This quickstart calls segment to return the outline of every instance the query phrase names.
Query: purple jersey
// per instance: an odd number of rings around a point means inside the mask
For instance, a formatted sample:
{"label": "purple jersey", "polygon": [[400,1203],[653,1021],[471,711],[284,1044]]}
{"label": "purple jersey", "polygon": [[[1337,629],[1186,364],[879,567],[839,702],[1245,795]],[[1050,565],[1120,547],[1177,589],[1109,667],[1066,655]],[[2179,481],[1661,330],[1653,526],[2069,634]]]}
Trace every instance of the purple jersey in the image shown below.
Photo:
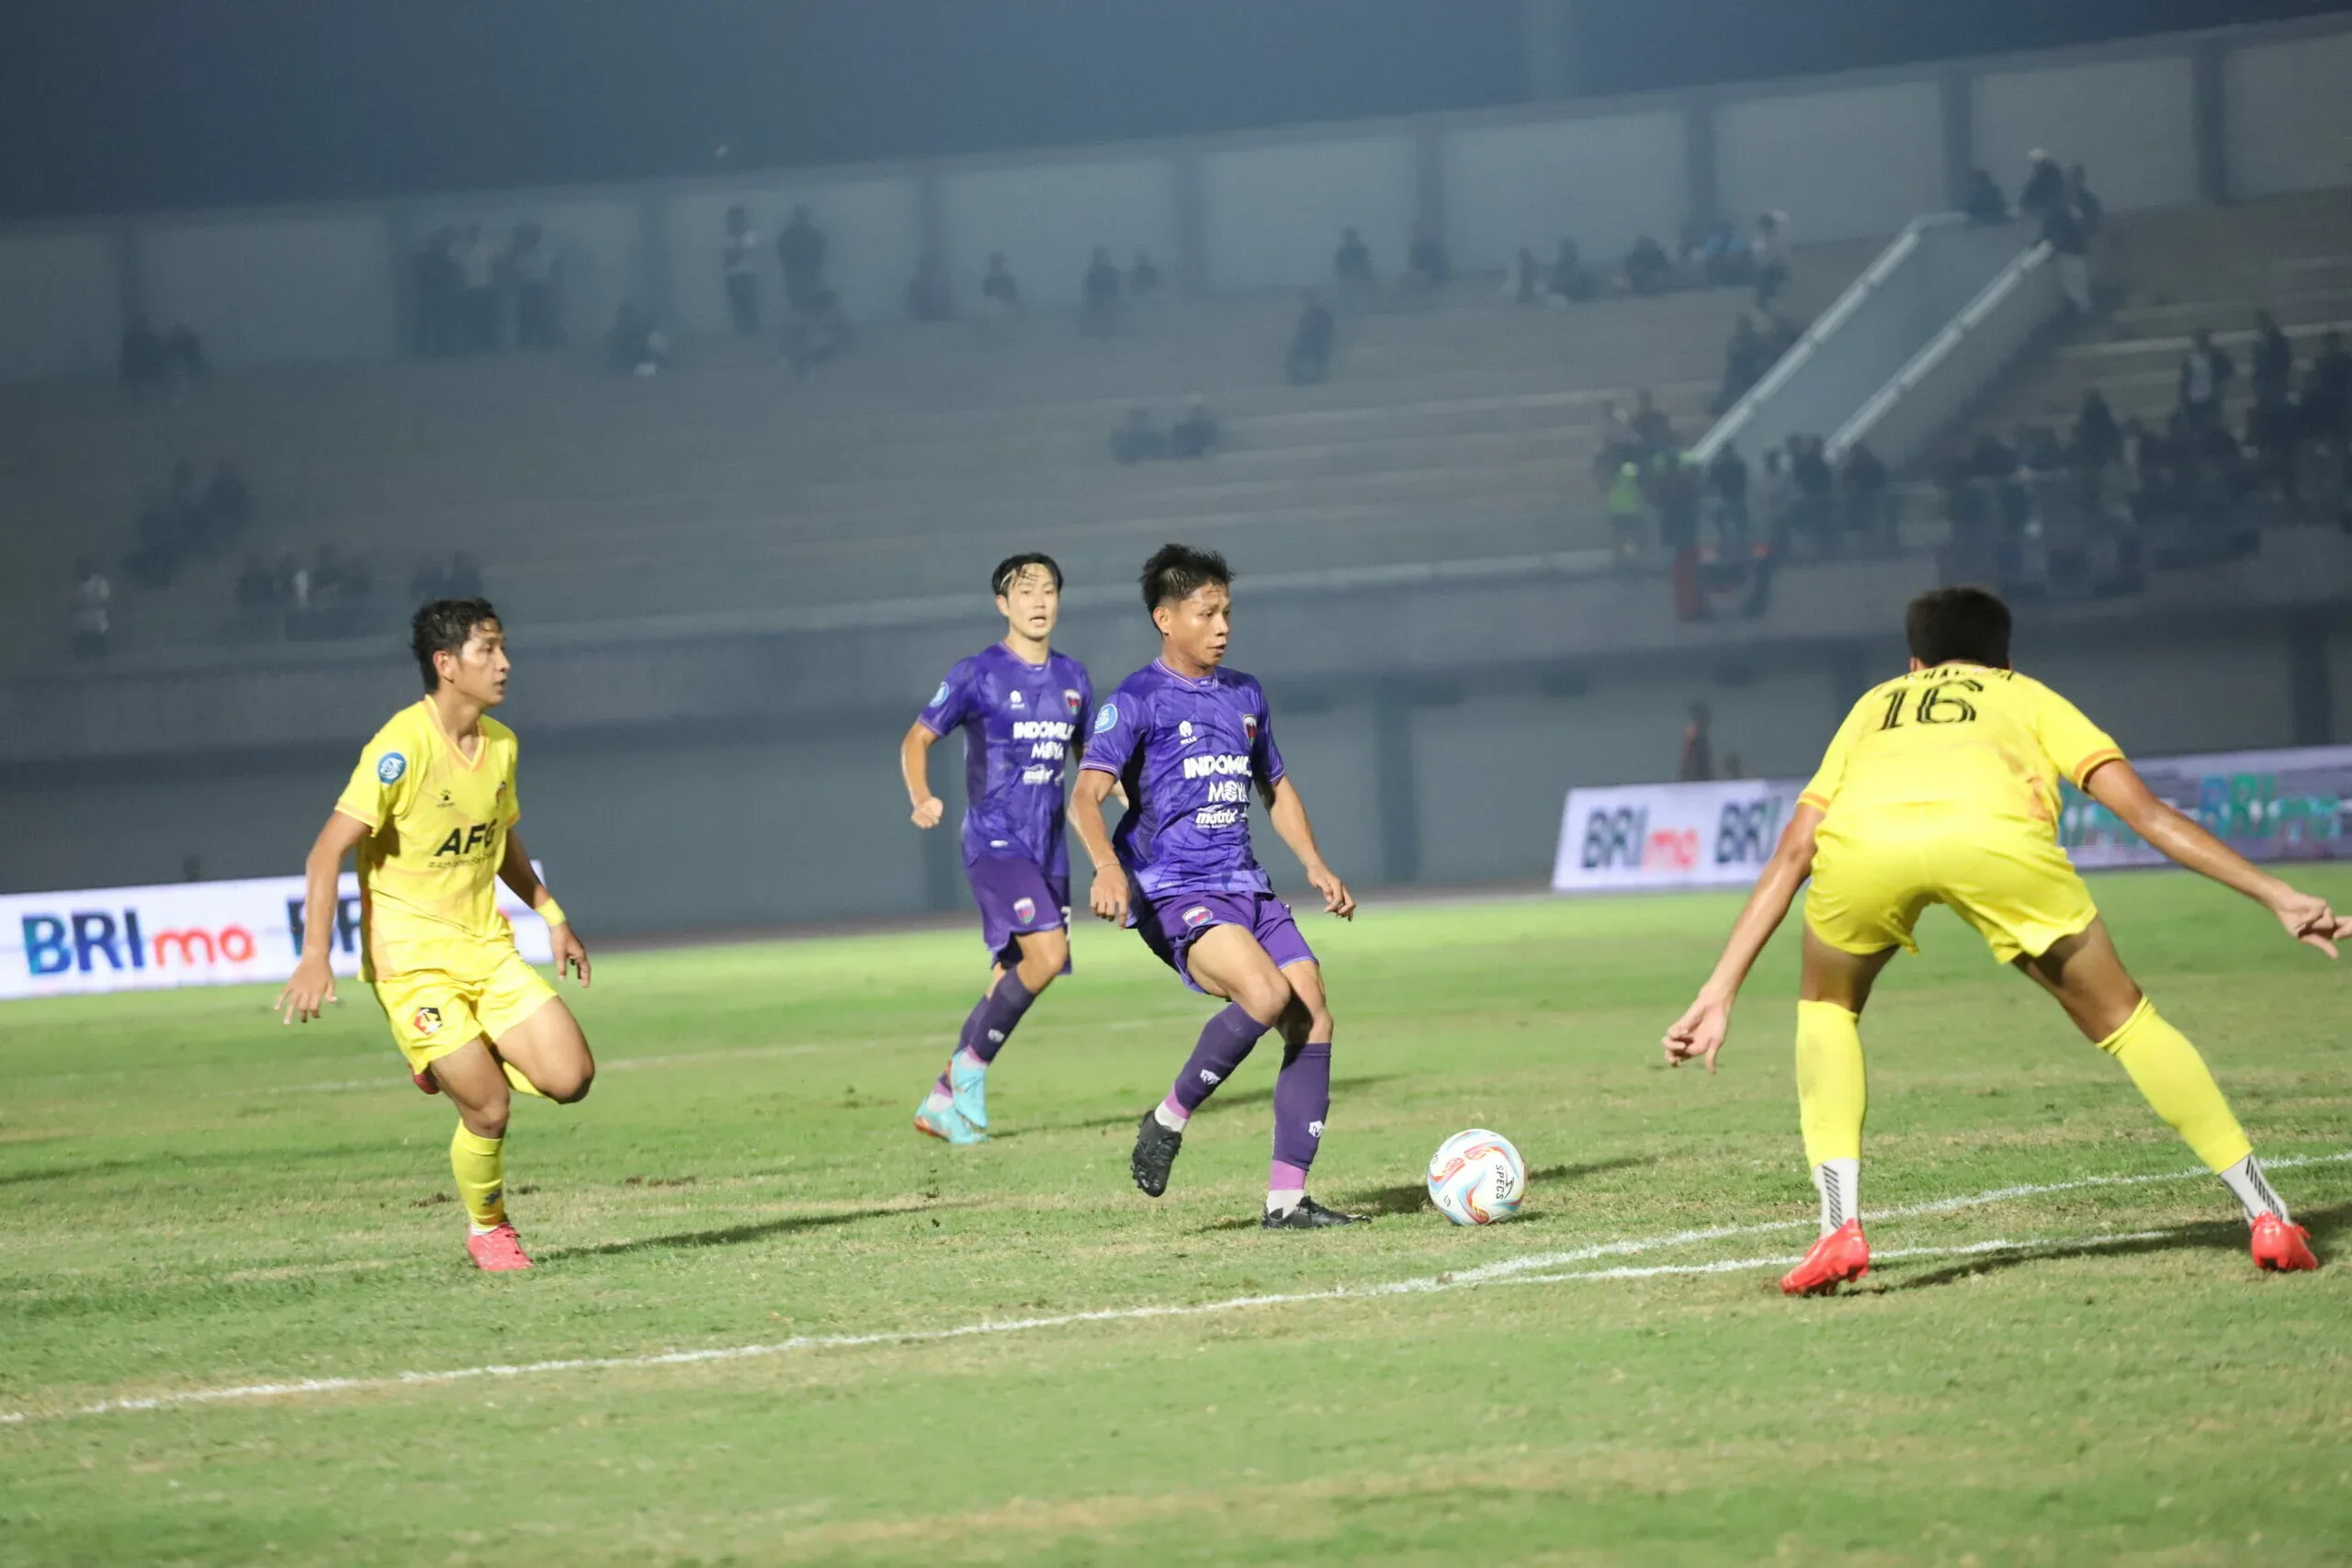
{"label": "purple jersey", "polygon": [[1067,757],[1082,745],[1080,723],[1092,700],[1091,684],[1083,666],[1062,653],[1051,653],[1044,665],[1030,665],[1001,643],[956,663],[917,719],[937,736],[965,728],[967,806],[963,823],[963,854],[967,865],[989,856],[1013,856],[1034,861],[1050,875],[1067,875],[1064,792]]}
{"label": "purple jersey", "polygon": [[1270,789],[1285,773],[1261,688],[1252,676],[1219,668],[1199,681],[1183,678],[1158,660],[1128,677],[1096,714],[1082,766],[1118,776],[1131,806],[1113,836],[1117,854],[1140,893],[1151,897],[1173,892],[1263,892],[1271,889],[1267,874],[1254,859],[1249,828],[1249,803],[1253,788]]}

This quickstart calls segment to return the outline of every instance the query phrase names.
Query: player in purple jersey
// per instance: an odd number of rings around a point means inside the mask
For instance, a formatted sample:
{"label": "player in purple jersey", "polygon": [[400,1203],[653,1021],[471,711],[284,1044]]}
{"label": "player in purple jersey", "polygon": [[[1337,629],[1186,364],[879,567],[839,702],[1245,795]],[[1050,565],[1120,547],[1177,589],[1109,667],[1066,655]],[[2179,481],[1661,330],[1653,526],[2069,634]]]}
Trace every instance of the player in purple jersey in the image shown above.
{"label": "player in purple jersey", "polygon": [[1008,619],[1004,639],[955,665],[901,740],[900,764],[916,827],[928,830],[941,822],[944,808],[927,781],[929,749],[941,736],[964,729],[967,791],[961,850],[992,964],[989,988],[966,1020],[957,1047],[915,1114],[916,1129],[959,1145],[985,1140],[987,1069],[1030,1006],[1057,976],[1069,972],[1068,868],[1064,798],[1066,760],[1083,747],[1081,720],[1091,705],[1091,687],[1082,664],[1049,648],[1058,612],[1061,572],[1049,556],[1033,553],[1010,557],[991,575],[997,609]]}
{"label": "player in purple jersey", "polygon": [[[1126,679],[1096,714],[1073,798],[1074,822],[1096,870],[1089,904],[1097,916],[1136,927],[1148,946],[1193,987],[1228,1002],[1207,1024],[1166,1100],[1141,1118],[1130,1173],[1148,1196],[1163,1193],[1188,1120],[1271,1029],[1280,1029],[1285,1047],[1273,1094],[1273,1148],[1262,1224],[1271,1230],[1319,1228],[1361,1221],[1317,1203],[1304,1190],[1329,1111],[1332,1022],[1317,959],[1252,853],[1248,818],[1253,787],[1330,914],[1351,919],[1355,900],[1319,854],[1305,807],[1275,743],[1264,694],[1254,678],[1222,668],[1230,632],[1230,571],[1219,555],[1169,544],[1145,563],[1142,596],[1161,637],[1161,657]],[[1115,785],[1122,787],[1129,807],[1114,833],[1105,833],[1102,807]]]}

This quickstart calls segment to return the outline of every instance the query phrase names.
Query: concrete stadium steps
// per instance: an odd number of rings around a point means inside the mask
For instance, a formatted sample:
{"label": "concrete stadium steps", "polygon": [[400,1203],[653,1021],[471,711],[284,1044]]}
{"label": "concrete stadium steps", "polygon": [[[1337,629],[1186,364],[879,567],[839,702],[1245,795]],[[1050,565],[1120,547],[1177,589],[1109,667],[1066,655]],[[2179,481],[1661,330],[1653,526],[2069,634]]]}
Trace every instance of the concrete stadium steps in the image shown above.
{"label": "concrete stadium steps", "polygon": [[[311,552],[322,543],[367,558],[394,604],[417,557],[468,549],[514,613],[546,620],[759,608],[970,589],[976,562],[1026,545],[1054,549],[1076,573],[1125,577],[1151,545],[1175,536],[1228,547],[1254,572],[1581,548],[1600,542],[1590,471],[1600,405],[1648,386],[1678,428],[1696,435],[1720,377],[1722,344],[1747,295],[1732,289],[1522,309],[1474,284],[1435,309],[1342,315],[1333,378],[1319,387],[1290,388],[1278,378],[1296,295],[1151,305],[1109,340],[1080,339],[1068,320],[1032,318],[997,340],[966,327],[876,326],[844,360],[797,379],[766,340],[687,343],[677,374],[647,381],[603,374],[584,356],[272,369],[223,377],[163,407],[131,408],[110,388],[64,383],[0,393],[0,508],[62,526],[12,531],[0,551],[10,581],[58,585],[76,551],[119,558],[142,500],[161,491],[175,457],[238,459],[256,493],[257,528],[232,554]],[[174,591],[150,594],[118,581],[119,638],[127,648],[215,644],[229,620],[235,560],[194,563]],[[1193,392],[1208,399],[1225,434],[1212,459],[1118,467],[1107,456],[1109,432],[1138,402],[1168,421]],[[1792,301],[1817,310],[1877,249],[1859,244],[1802,254]],[[0,658],[52,658],[62,610],[0,632]]]}
{"label": "concrete stadium steps", "polygon": [[2196,327],[2205,326],[2239,364],[2229,414],[2237,423],[2250,402],[2246,361],[2255,311],[2268,309],[2295,344],[2299,378],[2324,331],[2352,331],[2352,192],[2340,191],[2222,209],[2120,215],[2112,219],[2093,262],[2102,288],[2120,289],[2123,302],[2027,367],[1950,438],[1962,445],[1979,428],[2006,433],[2019,423],[2070,426],[2085,391],[2100,389],[2119,419],[2162,422],[2176,406],[2177,368]]}

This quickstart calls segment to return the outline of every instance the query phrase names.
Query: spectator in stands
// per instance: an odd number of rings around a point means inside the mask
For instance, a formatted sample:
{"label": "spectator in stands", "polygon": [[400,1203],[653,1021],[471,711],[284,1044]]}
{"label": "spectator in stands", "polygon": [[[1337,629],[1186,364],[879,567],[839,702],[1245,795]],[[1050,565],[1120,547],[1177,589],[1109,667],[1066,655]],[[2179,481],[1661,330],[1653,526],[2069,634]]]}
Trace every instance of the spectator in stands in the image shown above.
{"label": "spectator in stands", "polygon": [[2061,197],[2041,209],[2040,239],[2050,247],[2053,265],[2070,307],[2079,315],[2090,315],[2093,304],[2088,276],[2088,236],[2075,209]]}
{"label": "spectator in stands", "polygon": [[1434,225],[1425,220],[1416,223],[1408,253],[1408,284],[1413,292],[1424,296],[1432,295],[1451,280],[1450,259],[1442,237]]}
{"label": "spectator in stands", "polygon": [[1185,413],[1169,431],[1168,454],[1174,458],[1197,458],[1205,457],[1216,446],[1220,434],[1219,426],[1204,398],[1194,395],[1189,400]]}
{"label": "spectator in stands", "polygon": [[1333,279],[1335,287],[1344,296],[1369,296],[1377,287],[1369,248],[1354,226],[1344,227],[1333,261]]}
{"label": "spectator in stands", "polygon": [[2323,336],[2319,350],[2312,365],[2305,400],[2312,433],[2316,439],[2341,445],[2352,434],[2352,355],[2346,355],[2341,330],[2330,329]]}
{"label": "spectator in stands", "polygon": [[1543,268],[1531,247],[1521,246],[1506,272],[1500,297],[1507,303],[1524,306],[1535,304],[1543,294]]}
{"label": "spectator in stands", "polygon": [[2030,220],[2041,220],[2052,210],[2064,205],[2065,193],[2064,174],[2045,150],[2037,148],[2030,152],[2028,175],[2020,191],[2018,205],[2020,215]]}
{"label": "spectator in stands", "polygon": [[1130,299],[1140,300],[1157,295],[1165,285],[1160,268],[1148,251],[1138,249],[1136,253],[1126,276],[1126,291]]}
{"label": "spectator in stands", "polygon": [[759,287],[760,239],[746,208],[737,204],[729,209],[725,217],[726,231],[722,245],[722,268],[732,327],[739,337],[755,334],[760,325]]}
{"label": "spectator in stands", "polygon": [[1547,292],[1555,304],[1589,299],[1598,292],[1598,283],[1582,261],[1579,248],[1572,238],[1563,238],[1559,243],[1546,277]]}
{"label": "spectator in stands", "polygon": [[490,353],[497,346],[496,259],[479,222],[467,224],[453,253],[459,281],[459,316],[464,351],[475,354]]}
{"label": "spectator in stands", "polygon": [[1790,318],[1779,310],[1765,311],[1764,323],[1760,331],[1767,356],[1767,367],[1777,363],[1793,347],[1803,335],[1801,331]]}
{"label": "spectator in stands", "polygon": [[1008,318],[1018,313],[1021,307],[1020,292],[1002,253],[991,254],[980,288],[984,310],[996,318]]}
{"label": "spectator in stands", "polygon": [[1664,450],[1655,456],[1649,476],[1649,499],[1657,519],[1659,545],[1668,554],[1674,611],[1679,621],[1698,621],[1708,617],[1708,609],[1700,585],[1698,547],[1702,501],[1702,476],[1695,459],[1679,451]]}
{"label": "spectator in stands", "polygon": [[1752,522],[1760,525],[1761,536],[1777,546],[1784,536],[1797,500],[1784,450],[1777,447],[1765,451],[1758,481],[1757,504],[1752,513]]}
{"label": "spectator in stands", "polygon": [[515,343],[522,350],[555,350],[563,347],[564,335],[557,301],[558,263],[539,224],[527,222],[516,226],[506,259],[506,267],[515,288]]}
{"label": "spectator in stands", "polygon": [[1706,469],[1706,486],[1714,502],[1714,530],[1719,552],[1726,556],[1747,551],[1750,532],[1748,503],[1750,479],[1748,467],[1733,442],[1726,439]]}
{"label": "spectator in stands", "polygon": [[1666,288],[1670,283],[1673,270],[1672,262],[1655,237],[1645,233],[1638,237],[1627,254],[1623,265],[1623,278],[1627,289],[1637,294],[1652,294]]}
{"label": "spectator in stands", "polygon": [[1616,466],[1606,485],[1606,506],[1611,531],[1612,549],[1621,563],[1633,561],[1641,552],[1646,501],[1644,483],[1644,464],[1631,457]]}
{"label": "spectator in stands", "polygon": [[787,305],[795,310],[806,308],[816,301],[818,291],[824,287],[824,270],[828,243],[805,206],[795,205],[777,243]]}
{"label": "spectator in stands", "polygon": [[1637,391],[1635,408],[1628,423],[1633,437],[1645,451],[1653,453],[1675,446],[1675,435],[1670,421],[1663,412],[1656,407],[1652,392],[1645,389]]}
{"label": "spectator in stands", "polygon": [[1150,410],[1140,404],[1130,409],[1124,423],[1114,431],[1110,439],[1110,448],[1115,461],[1124,467],[1162,457],[1168,454],[1167,436],[1158,426]]}
{"label": "spectator in stands", "polygon": [[2104,205],[2088,186],[2085,164],[2078,162],[2071,165],[2067,175],[2064,200],[2073,209],[2086,237],[2095,237],[2103,224]]}
{"label": "spectator in stands", "polygon": [[1694,258],[1702,277],[1710,286],[1727,287],[1754,282],[1754,264],[1748,241],[1738,233],[1729,220],[1719,219],[1705,229],[1695,248]]}
{"label": "spectator in stands", "polygon": [[607,362],[616,371],[650,378],[671,367],[670,340],[634,302],[624,302],[617,310],[615,324],[606,336]]}
{"label": "spectator in stands", "polygon": [[2291,510],[2301,510],[2300,447],[2306,432],[2306,412],[2290,394],[2268,399],[2257,398],[2246,419],[2247,444],[2255,451],[2260,484]]}
{"label": "spectator in stands", "polygon": [[2097,387],[2085,391],[2074,426],[2069,455],[2073,464],[2079,469],[2091,474],[2122,460],[2124,436],[2103,393]]}
{"label": "spectator in stands", "polygon": [[1818,437],[1792,435],[1789,438],[1790,471],[1796,502],[1788,523],[1792,528],[1811,535],[1818,547],[1826,544],[1834,520],[1836,476],[1827,459],[1824,442]]}
{"label": "spectator in stands", "polygon": [[921,257],[916,274],[908,286],[907,307],[910,318],[919,322],[944,322],[953,319],[952,286],[944,259],[937,251],[929,251]]}
{"label": "spectator in stands", "polygon": [[1791,258],[1788,214],[1777,210],[1759,214],[1748,251],[1753,274],[1756,303],[1758,310],[1770,310],[1790,278]]}
{"label": "spectator in stands", "polygon": [[1839,478],[1839,490],[1844,513],[1844,531],[1851,539],[1881,547],[1892,543],[1893,521],[1889,507],[1890,477],[1884,465],[1864,443],[1857,441],[1848,452]]}
{"label": "spectator in stands", "polygon": [[1962,209],[1971,222],[1979,225],[1991,225],[2007,222],[2009,216],[2007,201],[1999,186],[1987,171],[1980,167],[1972,169]]}
{"label": "spectator in stands", "polygon": [[2254,336],[2249,354],[2249,386],[2256,407],[2286,401],[2290,392],[2292,378],[2292,349],[2290,341],[2267,310],[2256,312]]}
{"label": "spectator in stands", "polygon": [[1311,290],[1302,296],[1301,308],[1285,359],[1285,378],[1293,385],[1319,384],[1328,378],[1335,346],[1336,319],[1330,308]]}
{"label": "spectator in stands", "polygon": [[1613,400],[1604,400],[1596,420],[1595,479],[1604,491],[1613,482],[1623,464],[1631,461],[1638,464],[1646,455],[1644,443],[1638,438],[1620,405]]}
{"label": "spectator in stands", "polygon": [[1711,411],[1719,415],[1728,411],[1761,379],[1773,360],[1751,316],[1744,310],[1736,320],[1725,351],[1725,365],[1722,383]]}
{"label": "spectator in stands", "polygon": [[1715,777],[1712,758],[1710,710],[1702,701],[1690,704],[1687,724],[1681,740],[1676,775],[1678,782],[1710,782]]}
{"label": "spectator in stands", "polygon": [[831,361],[848,345],[849,323],[832,288],[820,284],[789,304],[784,332],[785,357],[796,375],[805,376],[817,366]]}
{"label": "spectator in stands", "polygon": [[90,557],[81,556],[74,562],[75,583],[70,606],[75,654],[84,659],[103,657],[110,649],[112,587]]}
{"label": "spectator in stands", "polygon": [[462,280],[456,254],[457,232],[446,226],[432,231],[413,260],[415,354],[420,357],[440,357],[458,352],[462,341]]}
{"label": "spectator in stands", "polygon": [[2200,326],[2194,331],[2191,348],[2182,361],[2178,374],[2178,408],[2191,424],[2200,428],[2214,427],[2221,423],[2227,387],[2236,372],[2231,357],[2212,343],[2210,330]]}
{"label": "spectator in stands", "polygon": [[1080,331],[1087,335],[1106,335],[1115,329],[1120,308],[1124,279],[1107,246],[1097,246],[1082,280],[1082,301],[1080,321]]}

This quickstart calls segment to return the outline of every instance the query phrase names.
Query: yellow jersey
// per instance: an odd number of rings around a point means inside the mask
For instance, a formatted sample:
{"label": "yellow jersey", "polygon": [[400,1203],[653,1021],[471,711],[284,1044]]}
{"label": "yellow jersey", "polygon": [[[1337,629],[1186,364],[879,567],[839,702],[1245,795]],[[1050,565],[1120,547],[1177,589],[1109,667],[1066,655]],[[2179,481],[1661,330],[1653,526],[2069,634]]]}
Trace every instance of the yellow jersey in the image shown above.
{"label": "yellow jersey", "polygon": [[497,907],[497,873],[503,860],[508,830],[520,817],[515,783],[517,745],[513,730],[485,715],[480,721],[481,738],[470,759],[444,732],[429,697],[396,714],[367,745],[334,809],[372,829],[356,852],[362,907],[363,978],[427,971],[471,975],[513,949],[513,930]]}
{"label": "yellow jersey", "polygon": [[1941,806],[1962,807],[1991,818],[2030,822],[2055,835],[2061,777],[2080,787],[2098,765],[2123,757],[2116,744],[2069,702],[2040,682],[2008,670],[1950,661],[1879,684],[1857,703],[1838,732],[1800,800],[1837,818],[1887,807]]}

